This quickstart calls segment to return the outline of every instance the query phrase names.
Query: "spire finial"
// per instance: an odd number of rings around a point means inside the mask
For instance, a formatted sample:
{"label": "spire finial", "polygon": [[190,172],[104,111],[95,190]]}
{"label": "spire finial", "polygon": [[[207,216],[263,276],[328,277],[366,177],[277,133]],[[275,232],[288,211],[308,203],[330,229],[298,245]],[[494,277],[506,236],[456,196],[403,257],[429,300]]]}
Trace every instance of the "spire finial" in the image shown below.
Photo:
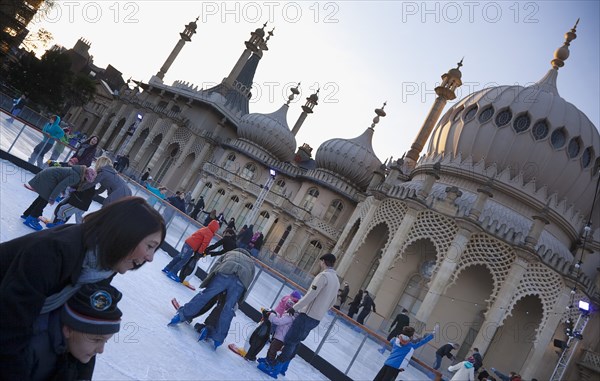
{"label": "spire finial", "polygon": [[265,40],[265,44],[267,43],[272,36],[274,36],[274,33],[273,33],[275,29],[275,27],[270,31],[269,30],[268,35]]}
{"label": "spire finial", "polygon": [[460,62],[457,63],[457,69],[460,69],[463,65],[464,56],[463,56],[460,61]]}
{"label": "spire finial", "polygon": [[301,83],[302,82],[298,82],[298,84],[290,89],[291,93],[288,97],[288,102],[287,100],[286,105],[289,105],[292,100],[293,100],[295,96],[300,94],[299,87]]}
{"label": "spire finial", "polygon": [[570,56],[569,48],[571,41],[577,38],[576,31],[577,26],[580,20],[579,17],[571,30],[564,35],[565,41],[561,47],[557,49],[554,53],[554,58],[551,62],[553,68],[557,70],[564,66],[564,62]]}
{"label": "spire finial", "polygon": [[387,101],[385,101],[380,109],[379,108],[374,110],[376,114],[376,117],[374,118],[370,127],[372,129],[374,129],[375,125],[379,123],[380,119],[380,117],[385,117],[386,115],[386,111],[385,113],[384,109],[387,104]]}

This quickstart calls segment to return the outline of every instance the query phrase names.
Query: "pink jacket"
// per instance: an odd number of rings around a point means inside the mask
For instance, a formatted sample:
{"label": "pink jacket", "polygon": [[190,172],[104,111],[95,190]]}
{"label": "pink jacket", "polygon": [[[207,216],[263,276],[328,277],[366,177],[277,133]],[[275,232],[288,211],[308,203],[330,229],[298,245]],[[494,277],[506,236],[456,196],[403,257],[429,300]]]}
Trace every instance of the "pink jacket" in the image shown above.
{"label": "pink jacket", "polygon": [[291,306],[292,306],[299,300],[295,298],[294,299],[291,295],[287,295],[282,298],[278,304],[274,309],[274,310],[279,316],[284,315],[284,314],[290,306],[286,306],[287,302],[291,299],[292,301]]}
{"label": "pink jacket", "polygon": [[276,327],[273,337],[283,342],[286,334],[291,326],[294,319],[294,317],[286,313],[281,316],[277,316],[273,312],[269,316],[269,321],[277,326]]}

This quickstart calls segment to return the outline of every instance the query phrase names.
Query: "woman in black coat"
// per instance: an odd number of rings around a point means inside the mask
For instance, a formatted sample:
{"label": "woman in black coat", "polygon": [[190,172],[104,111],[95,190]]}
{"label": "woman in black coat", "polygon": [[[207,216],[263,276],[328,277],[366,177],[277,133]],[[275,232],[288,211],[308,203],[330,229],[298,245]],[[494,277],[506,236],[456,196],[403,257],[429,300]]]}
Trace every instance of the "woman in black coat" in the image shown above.
{"label": "woman in black coat", "polygon": [[363,296],[363,290],[359,290],[357,294],[355,296],[352,302],[349,304],[348,317],[353,318],[354,314],[358,312],[360,304],[361,304]]}
{"label": "woman in black coat", "polygon": [[97,146],[99,142],[99,138],[94,135],[89,138],[83,142],[81,144],[76,150],[74,155],[69,159],[68,163],[71,165],[84,165],[90,167],[95,157],[97,150]]}
{"label": "woman in black coat", "polygon": [[110,278],[116,273],[123,274],[153,260],[154,254],[165,238],[166,228],[163,220],[159,213],[140,197],[127,197],[85,217],[83,223],[75,225],[68,224],[26,235],[0,244],[0,321],[0,380],[27,380],[27,361],[26,348],[32,336],[34,323],[39,315],[59,309],[84,284],[97,282]]}

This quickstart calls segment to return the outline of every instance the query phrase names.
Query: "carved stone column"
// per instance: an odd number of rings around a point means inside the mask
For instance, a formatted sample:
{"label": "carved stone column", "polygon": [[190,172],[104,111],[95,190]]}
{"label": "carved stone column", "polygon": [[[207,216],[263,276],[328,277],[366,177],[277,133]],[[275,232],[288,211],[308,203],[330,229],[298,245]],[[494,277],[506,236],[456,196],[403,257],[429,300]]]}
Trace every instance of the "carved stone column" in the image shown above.
{"label": "carved stone column", "polygon": [[416,219],[418,214],[418,210],[413,208],[409,207],[398,229],[395,233],[386,251],[384,252],[379,264],[367,288],[367,289],[371,295],[377,295],[386,274],[390,266],[393,262],[398,252],[406,240],[412,226]]}
{"label": "carved stone column", "polygon": [[420,321],[426,322],[438,302],[440,297],[447,286],[450,278],[456,269],[470,239],[472,232],[464,228],[459,229],[448,249],[440,266],[431,281],[429,290],[422,303],[416,315],[416,319]]}
{"label": "carved stone column", "polygon": [[512,297],[515,293],[520,280],[521,280],[527,269],[528,263],[526,259],[517,256],[516,260],[511,266],[505,280],[502,285],[494,302],[490,309],[486,314],[484,323],[478,333],[472,346],[478,348],[481,354],[485,354],[497,330],[501,325],[505,313],[509,307]]}
{"label": "carved stone column", "polygon": [[362,242],[367,231],[368,226],[370,222],[374,216],[381,202],[380,200],[374,199],[370,206],[368,211],[365,216],[362,220],[360,226],[358,230],[354,236],[346,252],[338,266],[336,270],[339,277],[343,278],[346,274],[348,270],[354,259],[358,247]]}

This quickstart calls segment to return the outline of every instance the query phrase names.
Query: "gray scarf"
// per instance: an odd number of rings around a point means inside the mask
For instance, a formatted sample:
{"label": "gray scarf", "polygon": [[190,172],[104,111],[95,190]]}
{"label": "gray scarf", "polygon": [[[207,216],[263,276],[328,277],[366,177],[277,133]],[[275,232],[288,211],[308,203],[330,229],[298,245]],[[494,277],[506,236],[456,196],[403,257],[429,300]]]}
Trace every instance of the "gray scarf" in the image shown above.
{"label": "gray scarf", "polygon": [[94,283],[108,278],[115,272],[111,270],[100,269],[98,264],[97,251],[95,250],[88,250],[85,255],[84,261],[82,267],[82,272],[75,285],[71,284],[68,285],[60,291],[46,298],[40,314],[44,314],[57,309],[64,305],[82,286],[84,284]]}

